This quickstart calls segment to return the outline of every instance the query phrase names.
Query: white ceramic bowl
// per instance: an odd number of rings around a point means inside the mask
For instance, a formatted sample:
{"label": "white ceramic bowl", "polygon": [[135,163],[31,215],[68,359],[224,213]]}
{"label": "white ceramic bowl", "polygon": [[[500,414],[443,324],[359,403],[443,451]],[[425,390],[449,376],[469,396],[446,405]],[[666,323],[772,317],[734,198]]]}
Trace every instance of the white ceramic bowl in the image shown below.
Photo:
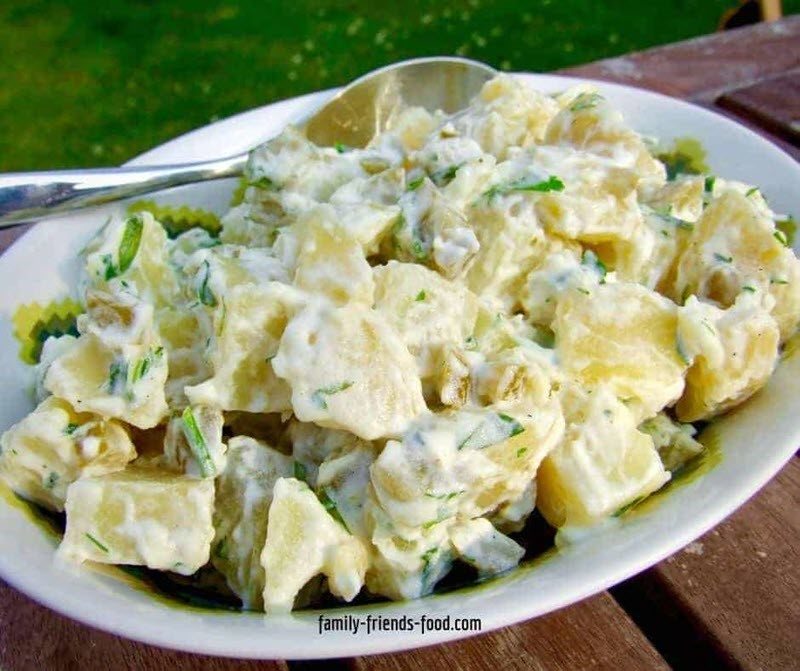
{"label": "white ceramic bowl", "polygon": [[[707,472],[660,498],[659,502],[540,563],[521,568],[479,587],[410,602],[337,609],[335,614],[399,616],[444,615],[481,618],[483,632],[534,617],[590,596],[664,559],[724,519],[768,481],[793,454],[800,441],[800,356],[785,359],[765,389],[714,427],[722,449],[722,460]],[[21,510],[0,500],[0,576],[47,607],[93,626],[145,642],[199,653],[254,658],[303,658],[338,657],[404,649],[463,637],[461,632],[398,632],[318,634],[318,610],[280,616],[195,609],[170,605],[112,575],[89,568],[73,569],[53,563],[55,540],[30,521]],[[687,136],[699,139],[706,148],[711,169],[723,176],[758,184],[776,212],[798,211],[800,167],[792,158],[744,127],[698,107],[654,93],[598,82],[598,87],[639,132],[665,139]],[[30,410],[30,370],[18,359],[10,318],[18,304],[60,298],[75,284],[77,251],[117,205],[38,224],[0,258],[0,388],[4,389],[0,409],[0,429],[6,428]],[[278,132],[286,123],[318,105],[331,92],[321,92],[267,106],[209,125],[165,144],[135,159],[131,164],[172,163],[210,158],[246,150]],[[233,180],[176,189],[158,196],[163,202],[192,204],[223,213],[233,188]],[[557,91],[577,82],[571,78],[545,75],[519,75],[544,91]]]}

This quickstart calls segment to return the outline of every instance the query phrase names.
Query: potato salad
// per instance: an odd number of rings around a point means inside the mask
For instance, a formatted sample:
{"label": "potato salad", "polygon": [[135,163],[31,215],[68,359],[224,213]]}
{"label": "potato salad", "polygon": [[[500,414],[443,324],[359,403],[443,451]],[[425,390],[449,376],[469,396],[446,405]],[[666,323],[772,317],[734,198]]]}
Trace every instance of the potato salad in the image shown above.
{"label": "potato salad", "polygon": [[0,476],[19,495],[67,517],[58,555],[66,561],[140,565],[187,576],[214,568],[246,609],[283,612],[335,597],[348,602],[360,594],[399,600],[425,596],[460,562],[481,579],[515,568],[524,554],[520,533],[533,513],[558,530],[597,525],[664,486],[673,473],[702,451],[693,423],[708,420],[745,401],[766,383],[800,316],[800,264],[759,188],[709,174],[668,174],[653,149],[595,89],[583,85],[551,96],[503,74],[488,82],[468,108],[451,116],[408,107],[365,149],[315,146],[292,126],[250,154],[243,197],[212,232],[196,226],[177,234],[147,211],[110,219],[81,252],[79,335],[47,339],[36,372],[37,408],[2,436]]}

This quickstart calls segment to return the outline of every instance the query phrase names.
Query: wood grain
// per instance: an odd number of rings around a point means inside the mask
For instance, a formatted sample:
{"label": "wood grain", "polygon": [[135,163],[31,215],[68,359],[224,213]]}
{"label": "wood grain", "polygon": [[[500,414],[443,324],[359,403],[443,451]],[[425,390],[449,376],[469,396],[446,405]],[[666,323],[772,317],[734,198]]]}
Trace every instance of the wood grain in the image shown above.
{"label": "wood grain", "polygon": [[669,669],[664,661],[626,614],[608,594],[604,593],[581,603],[534,620],[483,635],[448,644],[416,649],[401,653],[363,657],[355,660],[354,667],[359,671],[425,671],[448,668],[452,671],[576,671],[586,669],[612,669],[620,671]]}
{"label": "wood grain", "polygon": [[760,127],[775,133],[800,147],[800,68],[789,73],[747,86],[729,91],[718,98],[717,104],[742,117],[750,119]]}
{"label": "wood grain", "polygon": [[564,70],[565,74],[603,79],[651,89],[684,98],[714,100],[728,89],[758,82],[765,78],[777,76],[800,67],[800,15],[773,22],[714,34],[629,55]]}
{"label": "wood grain", "polygon": [[143,671],[185,671],[201,669],[212,671],[286,671],[287,667],[283,662],[264,662],[232,660],[177,652],[128,640],[82,625],[41,606],[0,581],[0,669],[7,671],[84,671],[92,669],[119,671],[130,670]]}
{"label": "wood grain", "polygon": [[679,553],[613,591],[674,666],[682,666],[701,658],[719,668],[770,669],[800,668],[800,513],[800,460],[796,456],[766,488],[731,518]]}

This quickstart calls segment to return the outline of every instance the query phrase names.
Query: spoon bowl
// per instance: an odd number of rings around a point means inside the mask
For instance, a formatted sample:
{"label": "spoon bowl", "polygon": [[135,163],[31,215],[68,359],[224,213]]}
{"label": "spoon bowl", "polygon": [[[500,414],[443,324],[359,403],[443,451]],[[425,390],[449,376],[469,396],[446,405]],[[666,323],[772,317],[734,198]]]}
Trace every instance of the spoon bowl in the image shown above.
{"label": "spoon bowl", "polygon": [[[373,71],[356,80],[335,95],[313,114],[298,124],[312,142],[325,146],[340,142],[351,147],[364,147],[378,134],[389,128],[397,113],[405,106],[420,106],[430,111],[441,110],[450,114],[466,106],[495,71],[485,64],[460,58],[432,57],[399,62]],[[0,229],[53,215],[186,184],[242,175],[248,157],[247,153],[208,161],[153,167],[147,166],[0,174]]]}

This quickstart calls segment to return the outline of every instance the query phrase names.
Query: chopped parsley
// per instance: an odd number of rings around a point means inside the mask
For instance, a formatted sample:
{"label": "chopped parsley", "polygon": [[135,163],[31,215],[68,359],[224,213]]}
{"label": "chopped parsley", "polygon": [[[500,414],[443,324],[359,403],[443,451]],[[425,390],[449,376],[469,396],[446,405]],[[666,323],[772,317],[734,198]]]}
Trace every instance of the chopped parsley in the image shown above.
{"label": "chopped parsley", "polygon": [[85,531],[86,538],[98,548],[102,551],[107,554],[110,552],[108,547],[101,542],[91,534]]}
{"label": "chopped parsley", "polygon": [[75,432],[79,427],[79,425],[75,423],[68,423],[64,430],[65,435],[71,435],[75,433]]}
{"label": "chopped parsley", "polygon": [[216,468],[208,450],[206,441],[197,423],[191,407],[187,407],[182,414],[182,424],[181,428],[189,446],[191,451],[197,462],[203,477],[212,477],[216,475]]}
{"label": "chopped parsley", "polygon": [[313,401],[322,409],[327,409],[328,407],[325,397],[337,394],[348,389],[353,386],[354,382],[352,381],[346,381],[320,388],[314,391],[312,395]]}
{"label": "chopped parsley", "polygon": [[496,196],[514,192],[547,192],[554,191],[559,192],[564,190],[565,185],[558,177],[551,175],[548,179],[535,182],[527,181],[522,179],[506,184],[494,185],[484,192],[483,195],[489,202]]}

